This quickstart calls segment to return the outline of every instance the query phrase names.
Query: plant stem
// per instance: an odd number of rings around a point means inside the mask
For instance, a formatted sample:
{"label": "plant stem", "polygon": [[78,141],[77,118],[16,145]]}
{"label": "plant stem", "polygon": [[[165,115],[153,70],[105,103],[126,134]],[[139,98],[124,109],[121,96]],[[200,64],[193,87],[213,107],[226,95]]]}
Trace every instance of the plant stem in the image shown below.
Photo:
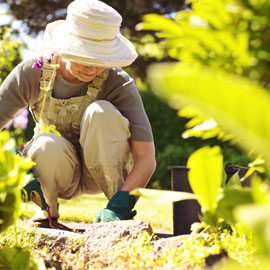
{"label": "plant stem", "polygon": [[50,79],[48,86],[42,91],[45,91],[45,94],[43,100],[41,109],[40,113],[40,117],[39,121],[41,128],[43,123],[43,122],[42,118],[45,106],[46,101],[48,94],[48,92],[52,90],[51,87],[52,89],[52,82],[56,74],[56,70],[54,67],[53,72],[53,73]]}
{"label": "plant stem", "polygon": [[49,92],[46,92],[43,98],[42,107],[41,108],[40,115],[39,119],[40,117],[39,121],[41,128],[42,126],[43,121],[42,118],[44,110],[47,97],[48,93]]}
{"label": "plant stem", "polygon": [[14,224],[15,236],[15,245],[18,246],[17,232],[17,223]]}

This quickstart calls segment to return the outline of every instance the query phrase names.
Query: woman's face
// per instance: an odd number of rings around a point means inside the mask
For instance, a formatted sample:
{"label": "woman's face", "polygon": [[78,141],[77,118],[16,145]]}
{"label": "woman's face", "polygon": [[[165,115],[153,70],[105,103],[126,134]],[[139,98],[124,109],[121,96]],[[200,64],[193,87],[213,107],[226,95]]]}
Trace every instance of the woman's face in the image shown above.
{"label": "woman's face", "polygon": [[66,64],[66,68],[71,74],[74,78],[75,79],[80,80],[78,81],[88,82],[92,81],[95,77],[103,72],[106,68],[104,67],[102,67],[88,66],[76,63],[71,61],[67,61]]}

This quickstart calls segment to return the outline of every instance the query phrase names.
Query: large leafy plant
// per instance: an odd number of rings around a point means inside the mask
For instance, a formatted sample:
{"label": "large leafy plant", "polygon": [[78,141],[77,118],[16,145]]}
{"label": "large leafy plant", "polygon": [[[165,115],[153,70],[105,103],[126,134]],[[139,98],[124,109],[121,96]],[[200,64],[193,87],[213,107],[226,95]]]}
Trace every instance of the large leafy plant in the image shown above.
{"label": "large leafy plant", "polygon": [[[193,117],[190,128],[200,124],[195,131],[199,131],[200,135],[206,135],[203,131],[207,131],[206,137],[213,135],[227,134],[244,152],[252,152],[257,154],[257,159],[251,166],[261,163],[261,171],[265,170],[268,178],[270,174],[270,114],[269,73],[268,67],[270,60],[269,47],[270,43],[269,36],[265,35],[270,29],[269,17],[270,3],[266,0],[254,1],[228,0],[224,1],[220,0],[214,1],[208,0],[194,1],[192,10],[179,12],[174,20],[156,15],[147,15],[144,19],[143,28],[158,31],[157,35],[162,38],[167,47],[171,57],[178,59],[182,63],[160,64],[152,66],[149,70],[148,77],[155,93],[169,103],[174,108],[180,110],[189,105],[184,114]],[[264,182],[258,177],[253,178],[252,188],[242,188],[234,177],[229,185],[220,188],[221,183],[222,159],[219,149],[215,148],[202,148],[191,155],[187,164],[190,168],[189,179],[191,186],[201,205],[204,221],[211,225],[216,225],[221,218],[233,225],[237,221],[251,228],[257,241],[257,252],[262,255],[269,256],[269,232],[270,222],[269,213],[270,203],[269,186],[266,178]],[[262,266],[269,265],[269,261],[262,260]],[[139,190],[138,194],[144,194],[147,190]]]}
{"label": "large leafy plant", "polygon": [[[251,150],[263,155],[266,161],[265,168],[270,168],[269,159],[270,139],[270,126],[266,124],[270,120],[269,93],[264,90],[269,89],[269,74],[270,54],[269,48],[270,40],[267,34],[270,30],[269,12],[270,8],[270,2],[266,0],[200,0],[190,0],[192,9],[177,12],[174,19],[154,14],[144,15],[144,22],[137,27],[146,30],[155,30],[157,35],[172,57],[182,62],[176,65],[153,66],[149,73],[151,84],[156,94],[167,100],[172,107],[181,110],[179,115],[194,118],[186,125],[191,129],[184,133],[183,137],[198,136],[205,138],[216,136],[225,139],[231,139],[247,152]],[[193,107],[186,108],[187,104]]]}
{"label": "large leafy plant", "polygon": [[180,63],[178,64],[163,64],[152,66],[149,71],[149,75],[154,91],[161,97],[166,99],[174,107],[180,109],[186,105],[190,105],[194,106],[204,113],[213,117],[218,124],[226,131],[233,134],[234,140],[243,149],[248,152],[253,150],[259,154],[262,154],[265,160],[265,168],[269,170],[270,166],[270,126],[268,125],[270,118],[270,109],[269,105],[270,99],[270,94],[264,89],[257,84],[246,79],[242,78],[209,68],[193,66],[189,64]]}
{"label": "large leafy plant", "polygon": [[[233,210],[240,205],[243,205],[256,202],[262,202],[270,205],[270,192],[266,189],[263,193],[258,187],[253,189],[249,187],[242,187],[240,179],[237,173],[232,177],[225,186],[225,176],[223,173],[223,157],[220,147],[216,146],[212,147],[206,146],[194,152],[189,158],[187,164],[189,170],[188,177],[190,185],[194,194],[183,192],[176,192],[145,189],[138,189],[132,192],[135,195],[139,195],[154,200],[159,203],[168,203],[177,201],[193,199],[197,200],[201,207],[202,219],[206,224],[218,229],[222,224],[235,225],[236,220],[233,214]],[[256,184],[259,180],[258,178]]]}
{"label": "large leafy plant", "polygon": [[[21,188],[24,180],[27,180],[26,173],[35,164],[31,160],[20,156],[12,151],[15,145],[15,140],[10,139],[10,135],[8,131],[4,131],[0,133],[0,233],[6,230],[10,226],[15,223],[19,216],[21,199]],[[36,264],[31,260],[29,251],[17,246],[9,248],[8,246],[0,250],[0,269],[14,269],[12,270],[21,269],[37,269]]]}
{"label": "large leafy plant", "polygon": [[21,190],[20,189],[27,172],[33,165],[34,163],[30,160],[14,154],[11,150],[14,146],[14,142],[10,139],[8,131],[4,131],[0,133],[0,233],[6,229],[15,222],[19,215]]}

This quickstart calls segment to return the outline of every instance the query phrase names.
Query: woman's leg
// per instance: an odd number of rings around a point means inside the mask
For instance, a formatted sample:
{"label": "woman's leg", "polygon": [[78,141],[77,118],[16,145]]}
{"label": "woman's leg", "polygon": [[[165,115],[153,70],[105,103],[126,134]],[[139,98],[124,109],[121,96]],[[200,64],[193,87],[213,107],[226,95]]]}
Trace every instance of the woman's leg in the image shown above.
{"label": "woman's leg", "polygon": [[112,197],[122,186],[132,166],[132,161],[128,139],[130,135],[128,120],[109,102],[104,100],[100,100],[89,105],[85,112],[82,120],[80,141],[84,163],[93,180],[100,189],[104,192],[108,199]]}
{"label": "woman's leg", "polygon": [[[57,136],[52,133],[49,134],[45,133],[38,136],[30,145],[26,145],[26,156],[31,158],[36,164],[33,168],[34,175],[39,181],[46,201],[50,208],[51,217],[59,217],[57,199],[59,198],[70,199],[78,188],[81,174],[80,163],[74,146],[62,136]],[[38,210],[33,220],[38,220],[47,218],[47,212]]]}

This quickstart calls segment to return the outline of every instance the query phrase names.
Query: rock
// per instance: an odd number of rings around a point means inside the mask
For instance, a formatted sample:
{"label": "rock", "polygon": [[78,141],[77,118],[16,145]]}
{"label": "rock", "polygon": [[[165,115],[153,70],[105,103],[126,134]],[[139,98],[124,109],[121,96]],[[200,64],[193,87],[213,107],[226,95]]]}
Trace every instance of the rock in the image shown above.
{"label": "rock", "polygon": [[85,240],[85,247],[84,251],[87,257],[95,257],[100,255],[111,249],[123,238],[129,240],[135,239],[139,237],[145,231],[150,234],[154,233],[149,223],[144,221],[136,220],[129,220],[127,221],[120,221],[110,222],[91,224],[86,230],[84,234]]}
{"label": "rock", "polygon": [[76,240],[81,239],[79,238],[83,239],[83,234],[72,232],[54,229],[38,228],[36,228],[35,233],[35,238],[34,243],[37,245],[42,245],[48,243],[53,246],[58,245],[62,245],[71,244]]}
{"label": "rock", "polygon": [[188,236],[189,235],[178,235],[180,236],[175,236],[166,238],[153,241],[154,248],[155,252],[162,252],[163,250],[172,249],[178,247],[182,244],[182,240]]}
{"label": "rock", "polygon": [[126,221],[120,221],[90,224],[84,233],[79,233],[60,230],[40,228],[36,228],[35,233],[35,239],[34,241],[36,245],[49,245],[52,247],[59,245],[69,245],[76,241],[81,239],[84,244],[84,250],[85,256],[90,257],[95,257],[105,253],[113,248],[120,240],[124,239],[130,241],[134,241],[139,238],[142,233],[146,232],[152,235],[153,231],[148,221],[147,222],[138,220],[130,220]]}

